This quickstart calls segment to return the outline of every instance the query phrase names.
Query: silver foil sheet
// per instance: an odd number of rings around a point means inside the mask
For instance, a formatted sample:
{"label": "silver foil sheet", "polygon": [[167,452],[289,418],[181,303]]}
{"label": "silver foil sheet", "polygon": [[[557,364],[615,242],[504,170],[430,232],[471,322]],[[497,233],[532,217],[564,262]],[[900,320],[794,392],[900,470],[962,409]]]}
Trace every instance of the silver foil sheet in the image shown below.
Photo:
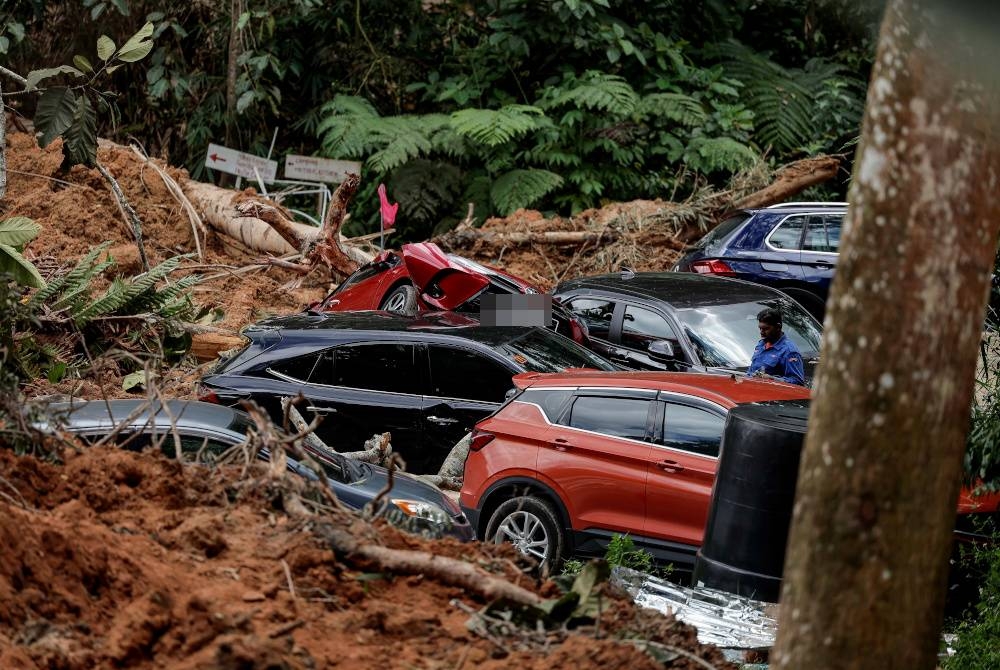
{"label": "silver foil sheet", "polygon": [[684,586],[626,568],[615,567],[612,574],[612,582],[625,590],[639,606],[673,614],[677,619],[697,628],[699,641],[725,649],[738,650],[768,650],[773,646],[777,632],[776,605],[708,588]]}

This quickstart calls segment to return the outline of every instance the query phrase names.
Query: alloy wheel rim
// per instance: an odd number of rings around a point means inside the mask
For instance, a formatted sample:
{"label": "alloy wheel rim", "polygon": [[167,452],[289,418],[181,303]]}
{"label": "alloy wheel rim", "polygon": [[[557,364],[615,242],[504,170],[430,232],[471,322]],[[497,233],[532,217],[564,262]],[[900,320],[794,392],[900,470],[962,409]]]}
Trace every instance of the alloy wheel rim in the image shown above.
{"label": "alloy wheel rim", "polygon": [[534,557],[541,562],[546,559],[549,551],[550,539],[541,519],[532,513],[523,511],[517,511],[507,516],[500,524],[495,535],[495,542],[499,544],[505,542],[511,543],[522,553]]}
{"label": "alloy wheel rim", "polygon": [[406,297],[405,293],[401,292],[396,292],[387,299],[385,309],[389,311],[401,311],[405,305]]}

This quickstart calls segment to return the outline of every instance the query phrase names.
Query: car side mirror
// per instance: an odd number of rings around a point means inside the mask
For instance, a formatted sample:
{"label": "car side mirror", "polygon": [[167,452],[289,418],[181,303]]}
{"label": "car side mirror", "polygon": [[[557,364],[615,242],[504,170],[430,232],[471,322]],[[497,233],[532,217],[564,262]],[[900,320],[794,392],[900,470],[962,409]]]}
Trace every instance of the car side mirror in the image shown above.
{"label": "car side mirror", "polygon": [[676,360],[675,351],[673,345],[669,341],[663,340],[655,340],[650,342],[647,348],[648,355],[655,360],[666,362]]}

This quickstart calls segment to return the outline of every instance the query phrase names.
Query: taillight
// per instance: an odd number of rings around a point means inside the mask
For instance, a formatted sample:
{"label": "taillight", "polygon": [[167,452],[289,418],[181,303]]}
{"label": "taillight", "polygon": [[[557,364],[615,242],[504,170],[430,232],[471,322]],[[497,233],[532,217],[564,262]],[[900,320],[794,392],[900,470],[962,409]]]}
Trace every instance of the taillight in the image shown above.
{"label": "taillight", "polygon": [[579,344],[586,345],[589,340],[589,329],[585,322],[572,317],[569,322],[572,339]]}
{"label": "taillight", "polygon": [[471,442],[469,447],[470,451],[478,451],[495,439],[495,435],[488,432],[475,429],[472,434]]}
{"label": "taillight", "polygon": [[735,277],[737,273],[733,270],[731,266],[725,262],[717,259],[704,260],[693,262],[691,268],[693,272],[701,274],[708,274],[724,276]]}
{"label": "taillight", "polygon": [[198,400],[218,404],[220,403],[219,398],[215,391],[205,385],[199,384],[196,390]]}

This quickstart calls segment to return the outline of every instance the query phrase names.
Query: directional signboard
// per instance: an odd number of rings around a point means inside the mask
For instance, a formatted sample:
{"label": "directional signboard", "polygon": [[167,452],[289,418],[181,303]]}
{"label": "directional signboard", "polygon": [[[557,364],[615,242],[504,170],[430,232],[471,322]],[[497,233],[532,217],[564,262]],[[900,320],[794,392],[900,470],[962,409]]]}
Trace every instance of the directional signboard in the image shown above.
{"label": "directional signboard", "polygon": [[361,166],[359,162],[326,159],[306,156],[288,155],[285,161],[285,179],[297,179],[330,183],[342,183],[348,174],[360,174]]}
{"label": "directional signboard", "polygon": [[278,162],[215,144],[209,144],[205,163],[205,167],[250,179],[256,180],[258,173],[263,181],[269,183],[274,181],[277,173]]}

